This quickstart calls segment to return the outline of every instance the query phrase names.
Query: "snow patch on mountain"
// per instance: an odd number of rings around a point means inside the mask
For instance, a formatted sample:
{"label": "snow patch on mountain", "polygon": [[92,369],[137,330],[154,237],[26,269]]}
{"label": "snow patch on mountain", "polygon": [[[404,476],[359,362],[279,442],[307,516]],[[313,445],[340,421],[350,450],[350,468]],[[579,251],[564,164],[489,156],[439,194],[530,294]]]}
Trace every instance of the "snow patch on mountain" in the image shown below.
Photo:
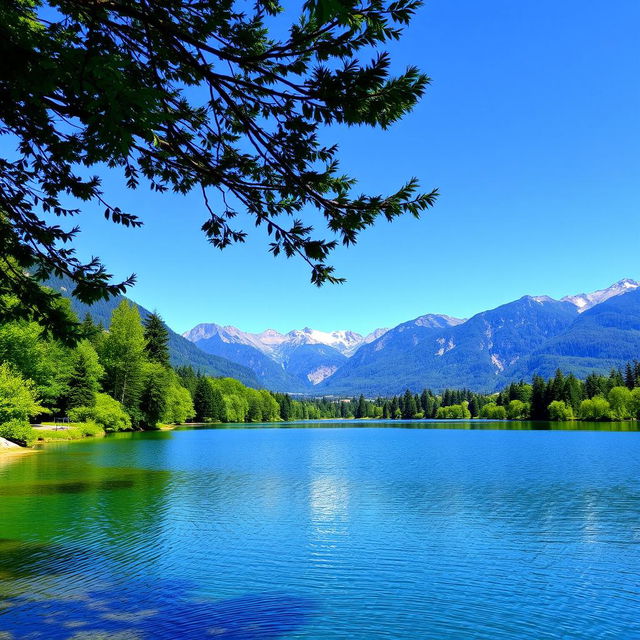
{"label": "snow patch on mountain", "polygon": [[582,293],[563,297],[560,301],[570,302],[578,308],[579,314],[615,296],[621,295],[640,287],[640,282],[627,278],[619,281],[607,288],[588,293]]}
{"label": "snow patch on mountain", "polygon": [[365,336],[352,331],[341,331],[325,332],[306,327],[301,330],[293,330],[285,334],[280,333],[272,328],[259,333],[244,332],[234,326],[223,326],[213,323],[202,323],[182,335],[194,343],[218,335],[222,341],[229,343],[235,343],[248,345],[277,360],[282,360],[295,347],[308,344],[316,344],[330,346],[349,358],[361,345],[370,343],[385,334],[389,329],[380,328]]}

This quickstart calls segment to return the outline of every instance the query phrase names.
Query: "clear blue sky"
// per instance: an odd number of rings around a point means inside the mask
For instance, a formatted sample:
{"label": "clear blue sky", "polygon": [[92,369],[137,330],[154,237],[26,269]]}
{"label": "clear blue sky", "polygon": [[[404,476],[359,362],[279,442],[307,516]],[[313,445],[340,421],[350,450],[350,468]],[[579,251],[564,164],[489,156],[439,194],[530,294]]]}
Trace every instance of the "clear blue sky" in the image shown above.
{"label": "clear blue sky", "polygon": [[308,271],[301,261],[270,257],[261,231],[248,242],[221,252],[208,245],[198,227],[206,217],[198,197],[157,196],[143,190],[128,193],[112,182],[111,200],[138,212],[146,223],[139,231],[117,228],[89,211],[79,221],[84,230],[78,245],[82,255],[98,254],[118,277],[136,272],[139,282],[128,294],[145,307],[156,308],[173,328],[181,332],[200,322],[231,324],[252,332],[271,327],[281,331],[308,326],[322,330],[347,329],[366,332],[380,326],[391,326],[429,312],[465,317],[527,294],[563,295],[601,288],[625,276],[640,279],[639,243],[640,237],[640,46],[637,38],[640,13],[639,1],[522,0],[431,0],[422,8],[403,40],[391,48],[396,69],[415,63],[434,79],[420,106],[388,132],[365,129],[337,129],[329,133],[342,145],[342,167],[359,178],[362,191],[390,191],[411,175],[419,177],[425,189],[437,186],[442,194],[436,207],[422,218],[383,222],[363,234],[357,246],[336,252],[333,263],[349,283],[318,289],[310,284]]}

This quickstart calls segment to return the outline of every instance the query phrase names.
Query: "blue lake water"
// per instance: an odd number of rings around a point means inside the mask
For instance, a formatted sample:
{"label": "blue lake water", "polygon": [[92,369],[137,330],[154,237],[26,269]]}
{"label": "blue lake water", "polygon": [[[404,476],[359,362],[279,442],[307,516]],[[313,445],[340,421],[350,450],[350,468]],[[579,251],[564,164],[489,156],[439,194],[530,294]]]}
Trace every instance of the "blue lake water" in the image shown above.
{"label": "blue lake water", "polygon": [[41,452],[0,463],[0,640],[124,640],[305,638],[315,640],[388,638],[453,639],[640,638],[640,434],[636,432],[355,427],[349,427],[201,429],[119,436],[47,447]]}

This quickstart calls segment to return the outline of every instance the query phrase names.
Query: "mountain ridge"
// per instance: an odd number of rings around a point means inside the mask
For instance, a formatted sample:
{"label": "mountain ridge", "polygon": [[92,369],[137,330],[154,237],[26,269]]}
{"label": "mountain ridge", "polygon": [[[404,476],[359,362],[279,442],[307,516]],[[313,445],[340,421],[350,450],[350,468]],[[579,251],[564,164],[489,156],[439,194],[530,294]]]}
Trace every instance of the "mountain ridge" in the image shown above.
{"label": "mountain ridge", "polygon": [[[286,392],[314,395],[385,395],[401,393],[406,389],[467,387],[477,391],[494,391],[511,382],[537,374],[549,377],[557,368],[583,376],[592,371],[602,372],[640,356],[640,283],[625,277],[609,287],[592,292],[565,296],[559,300],[543,295],[528,295],[464,319],[438,314],[424,314],[390,329],[382,328],[365,335],[349,330],[323,332],[307,327],[282,333],[270,328],[258,333],[245,332],[235,327],[202,322],[180,336],[169,328],[171,358],[174,365],[189,364],[208,374],[235,377],[250,386]],[[90,307],[72,298],[72,307],[81,316],[88,311],[96,321],[107,324],[112,310],[124,297],[119,296]],[[72,284],[57,279],[46,283],[69,297]],[[144,318],[151,312],[136,304]]]}
{"label": "mountain ridge", "polygon": [[[585,330],[585,321],[577,322],[582,317],[589,319],[597,306],[639,289],[640,283],[625,277],[609,287],[592,292],[565,296],[559,300],[545,295],[528,295],[464,319],[438,314],[425,314],[389,329],[379,329],[365,336],[351,331],[320,332],[308,327],[283,334],[270,328],[258,334],[245,332],[235,327],[202,322],[183,335],[205,350],[229,357],[228,347],[211,347],[202,336],[208,333],[221,335],[221,342],[241,343],[254,348],[278,364],[289,377],[278,381],[279,390],[346,395],[363,392],[370,394],[402,393],[407,387],[418,388],[430,386],[436,390],[446,387],[471,387],[477,390],[490,391],[521,376],[575,364],[581,372],[604,370],[620,360],[613,354],[602,353],[582,360],[579,354],[554,353],[554,340],[570,345],[579,335],[601,335],[609,329],[603,326]],[[260,382],[269,387],[270,377],[263,372]],[[586,352],[589,348],[581,337],[581,348]],[[288,367],[291,357],[295,357],[295,366]],[[609,349],[614,349],[610,342],[603,338]],[[239,359],[243,365],[251,364],[246,360]],[[306,349],[294,355],[304,345]]]}

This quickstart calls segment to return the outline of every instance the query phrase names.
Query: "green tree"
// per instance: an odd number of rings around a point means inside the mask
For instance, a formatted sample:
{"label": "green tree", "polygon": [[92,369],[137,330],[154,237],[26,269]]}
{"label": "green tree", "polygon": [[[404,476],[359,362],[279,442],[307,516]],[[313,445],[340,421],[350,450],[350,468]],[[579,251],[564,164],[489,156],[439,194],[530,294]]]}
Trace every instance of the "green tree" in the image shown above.
{"label": "green tree", "polygon": [[109,331],[101,346],[100,357],[101,363],[105,369],[104,388],[110,395],[123,404],[129,412],[137,410],[144,383],[145,345],[144,332],[137,307],[124,299],[112,313]]}
{"label": "green tree", "polygon": [[157,362],[145,362],[143,366],[143,378],[142,389],[139,404],[139,409],[142,415],[142,423],[147,427],[152,429],[155,428],[167,411],[167,403],[172,382],[172,371]]}
{"label": "green tree", "polygon": [[90,314],[86,313],[84,318],[80,326],[80,333],[83,338],[90,341],[95,346],[97,342],[103,331],[101,327],[95,324]]}
{"label": "green tree", "polygon": [[611,416],[611,409],[608,401],[602,396],[599,395],[592,398],[583,400],[580,406],[579,415],[581,419],[594,421],[609,420]]}
{"label": "green tree", "polygon": [[167,367],[169,366],[169,333],[164,323],[159,315],[154,312],[145,318],[144,323],[144,336],[146,343],[145,347],[147,358],[151,361]]}
{"label": "green tree", "polygon": [[[390,220],[404,213],[416,215],[433,203],[437,193],[419,193],[415,178],[388,196],[354,194],[355,180],[338,169],[338,146],[321,143],[321,128],[338,123],[387,127],[414,108],[430,80],[414,66],[391,78],[389,54],[380,50],[368,64],[358,57],[399,36],[421,2],[415,0],[304,3],[298,16],[295,9],[267,0],[248,3],[159,0],[152,2],[67,2],[18,0],[0,5],[3,49],[0,82],[10,99],[0,102],[0,129],[17,140],[18,155],[6,152],[0,182],[0,257],[13,262],[15,269],[0,269],[0,290],[14,291],[31,311],[55,329],[51,316],[54,304],[25,272],[64,273],[77,283],[73,293],[85,303],[123,291],[132,279],[114,285],[98,259],[83,263],[72,250],[76,231],[57,226],[55,216],[74,216],[82,203],[95,202],[114,223],[139,227],[141,220],[111,202],[99,179],[85,168],[106,165],[122,173],[129,188],[137,188],[144,179],[155,191],[200,192],[206,217],[202,229],[215,246],[222,248],[245,239],[246,232],[231,224],[239,209],[267,229],[272,254],[298,255],[310,265],[313,282],[337,281],[326,259],[339,242],[352,245],[360,231],[382,217]],[[314,207],[324,218],[332,239],[327,240],[295,215]],[[276,15],[291,23],[270,29]],[[340,12],[317,9],[339,5]]]}
{"label": "green tree", "polygon": [[548,406],[545,381],[540,375],[533,375],[530,413],[532,420],[546,420],[548,417]]}
{"label": "green tree", "polygon": [[104,374],[104,370],[100,363],[96,352],[89,340],[85,339],[79,343],[73,354],[72,367],[66,384],[65,405],[67,409],[84,406],[91,407],[95,405],[95,396],[100,387],[100,381]]}
{"label": "green tree", "polygon": [[50,339],[46,336],[41,326],[34,322],[15,321],[0,325],[0,362],[8,362],[24,377],[33,381],[43,403],[48,406],[53,406],[64,392],[71,365],[71,351],[65,348],[58,342]]}
{"label": "green tree", "polygon": [[483,406],[480,415],[481,418],[492,420],[507,420],[507,413],[505,407],[497,405],[493,402],[489,402]]}
{"label": "green tree", "polygon": [[631,415],[634,419],[640,419],[640,387],[635,387],[631,392],[631,396],[629,402],[629,411]]}
{"label": "green tree", "polygon": [[180,384],[180,380],[175,372],[171,371],[169,372],[170,384],[166,394],[165,407],[165,412],[161,417],[161,422],[178,424],[182,423],[195,416],[195,411],[191,395],[187,389]]}
{"label": "green tree", "polygon": [[69,416],[72,420],[80,422],[91,420],[109,432],[125,431],[131,429],[131,419],[129,415],[121,404],[110,396],[104,393],[97,393],[94,407],[81,407],[75,408],[69,411]]}
{"label": "green tree", "polygon": [[581,402],[584,398],[584,386],[582,382],[576,378],[574,374],[570,374],[566,377],[565,384],[565,395],[566,401],[571,407],[575,414],[578,410]]}
{"label": "green tree", "polygon": [[565,421],[572,420],[574,415],[571,406],[567,405],[564,401],[555,400],[550,403],[548,410],[550,420],[555,421]]}
{"label": "green tree", "polygon": [[215,419],[214,415],[215,411],[214,406],[214,392],[213,388],[205,376],[198,378],[194,398],[195,417],[199,421],[203,421],[207,419]]}
{"label": "green tree", "polygon": [[43,411],[43,407],[39,405],[36,387],[32,381],[24,378],[17,372],[13,370],[8,363],[1,363],[0,368],[0,424],[15,420],[25,422],[32,416],[37,415]]}
{"label": "green tree", "polygon": [[623,420],[630,417],[631,392],[626,386],[619,386],[611,388],[607,398],[611,409],[611,415],[613,419]]}
{"label": "green tree", "polygon": [[529,406],[525,402],[515,399],[510,401],[506,408],[507,416],[509,420],[518,420],[527,419],[529,411]]}
{"label": "green tree", "polygon": [[193,398],[195,394],[198,378],[194,370],[191,366],[183,366],[175,368],[175,370],[179,377],[182,385],[187,389]]}
{"label": "green tree", "polygon": [[407,389],[403,397],[401,410],[403,419],[414,419],[417,413],[417,408],[415,398],[411,392]]}
{"label": "green tree", "polygon": [[439,407],[436,414],[436,419],[469,419],[472,417],[468,407],[469,403],[465,400],[460,404],[456,404]]}

